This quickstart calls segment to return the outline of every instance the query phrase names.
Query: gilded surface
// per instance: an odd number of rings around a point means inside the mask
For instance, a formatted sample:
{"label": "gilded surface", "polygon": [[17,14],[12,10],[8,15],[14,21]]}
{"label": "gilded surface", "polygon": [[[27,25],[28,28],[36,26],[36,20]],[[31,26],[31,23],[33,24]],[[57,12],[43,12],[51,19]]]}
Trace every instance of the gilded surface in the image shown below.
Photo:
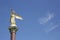
{"label": "gilded surface", "polygon": [[15,14],[14,10],[11,10],[11,15],[10,20],[11,26],[16,26],[16,23],[15,18],[22,20],[23,20],[22,17],[16,14]]}

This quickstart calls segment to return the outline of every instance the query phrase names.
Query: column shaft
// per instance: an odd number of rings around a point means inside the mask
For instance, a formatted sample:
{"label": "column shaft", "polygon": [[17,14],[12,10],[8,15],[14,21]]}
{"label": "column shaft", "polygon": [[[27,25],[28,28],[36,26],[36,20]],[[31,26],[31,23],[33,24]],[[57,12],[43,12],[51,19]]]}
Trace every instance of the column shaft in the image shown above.
{"label": "column shaft", "polygon": [[11,32],[11,40],[16,40],[16,33],[15,32]]}

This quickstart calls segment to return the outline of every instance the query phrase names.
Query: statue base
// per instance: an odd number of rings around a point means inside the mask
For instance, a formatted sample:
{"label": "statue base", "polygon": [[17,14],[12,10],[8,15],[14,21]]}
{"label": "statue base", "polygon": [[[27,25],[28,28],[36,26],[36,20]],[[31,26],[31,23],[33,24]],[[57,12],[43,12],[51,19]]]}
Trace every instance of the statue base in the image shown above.
{"label": "statue base", "polygon": [[17,26],[10,26],[9,29],[10,32],[16,32],[18,30]]}

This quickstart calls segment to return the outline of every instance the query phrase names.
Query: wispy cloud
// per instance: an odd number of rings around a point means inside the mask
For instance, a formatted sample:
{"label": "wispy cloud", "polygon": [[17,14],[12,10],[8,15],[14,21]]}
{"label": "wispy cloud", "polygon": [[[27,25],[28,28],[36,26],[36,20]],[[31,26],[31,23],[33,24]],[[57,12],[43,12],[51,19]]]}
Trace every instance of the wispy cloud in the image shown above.
{"label": "wispy cloud", "polygon": [[48,15],[47,13],[47,16],[40,17],[39,20],[40,24],[44,24],[51,20],[54,16],[54,14],[53,13],[49,13]]}
{"label": "wispy cloud", "polygon": [[51,25],[50,28],[48,28],[44,31],[48,33],[52,31],[58,27],[60,26],[60,22],[59,24],[53,25]]}
{"label": "wispy cloud", "polygon": [[48,13],[48,14],[39,18],[40,25],[41,24],[45,24],[43,30],[47,33],[51,32],[52,31],[58,27],[60,26],[60,23],[56,24],[55,23],[51,21],[54,17],[55,16],[54,13]]}

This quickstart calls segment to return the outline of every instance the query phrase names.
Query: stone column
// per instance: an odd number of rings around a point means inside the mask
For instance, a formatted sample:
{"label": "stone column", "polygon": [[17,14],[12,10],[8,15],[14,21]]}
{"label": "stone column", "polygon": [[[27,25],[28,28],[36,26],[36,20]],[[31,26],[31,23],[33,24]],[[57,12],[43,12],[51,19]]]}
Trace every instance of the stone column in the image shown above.
{"label": "stone column", "polygon": [[19,29],[15,26],[11,26],[10,28],[9,26],[10,36],[10,40],[16,40],[16,31]]}

